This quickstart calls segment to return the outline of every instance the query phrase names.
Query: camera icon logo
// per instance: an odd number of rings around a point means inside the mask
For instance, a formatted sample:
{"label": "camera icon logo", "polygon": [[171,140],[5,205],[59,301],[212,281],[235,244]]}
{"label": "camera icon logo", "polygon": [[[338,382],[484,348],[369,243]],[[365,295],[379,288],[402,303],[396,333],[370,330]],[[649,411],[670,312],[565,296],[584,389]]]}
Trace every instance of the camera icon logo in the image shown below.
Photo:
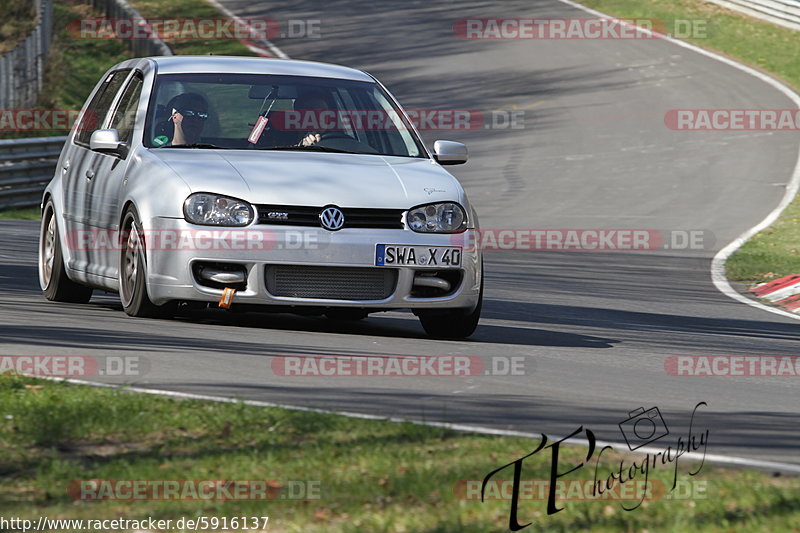
{"label": "camera icon logo", "polygon": [[628,446],[631,451],[635,450],[645,445],[653,442],[669,434],[669,431],[664,421],[658,408],[654,407],[646,411],[641,407],[633,411],[629,412],[629,418],[618,424]]}

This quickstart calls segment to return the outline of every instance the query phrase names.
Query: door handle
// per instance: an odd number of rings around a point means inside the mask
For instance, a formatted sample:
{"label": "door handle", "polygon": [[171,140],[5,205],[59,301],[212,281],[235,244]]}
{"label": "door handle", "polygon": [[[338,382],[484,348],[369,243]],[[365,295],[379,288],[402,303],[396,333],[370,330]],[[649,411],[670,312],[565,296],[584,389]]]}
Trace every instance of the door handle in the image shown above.
{"label": "door handle", "polygon": [[95,174],[93,170],[91,169],[87,169],[85,173],[86,178],[90,180],[94,178]]}
{"label": "door handle", "polygon": [[62,167],[64,171],[68,171],[68,170],[70,167],[70,163],[69,161],[65,161]]}

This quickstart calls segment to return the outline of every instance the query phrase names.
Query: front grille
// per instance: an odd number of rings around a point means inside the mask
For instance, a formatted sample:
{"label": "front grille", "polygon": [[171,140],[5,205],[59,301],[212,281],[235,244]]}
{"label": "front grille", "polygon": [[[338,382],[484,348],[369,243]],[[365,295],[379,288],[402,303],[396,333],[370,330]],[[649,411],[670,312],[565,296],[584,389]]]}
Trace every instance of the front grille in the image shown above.
{"label": "front grille", "polygon": [[[257,205],[258,219],[258,224],[286,225],[320,227],[319,214],[325,207],[272,205]],[[402,217],[405,210],[398,209],[350,208],[340,208],[345,218],[343,228],[403,229]]]}
{"label": "front grille", "polygon": [[351,300],[384,300],[394,293],[397,282],[397,273],[396,269],[303,266],[299,265],[271,265],[266,268],[266,284],[268,292],[275,296],[301,298]]}

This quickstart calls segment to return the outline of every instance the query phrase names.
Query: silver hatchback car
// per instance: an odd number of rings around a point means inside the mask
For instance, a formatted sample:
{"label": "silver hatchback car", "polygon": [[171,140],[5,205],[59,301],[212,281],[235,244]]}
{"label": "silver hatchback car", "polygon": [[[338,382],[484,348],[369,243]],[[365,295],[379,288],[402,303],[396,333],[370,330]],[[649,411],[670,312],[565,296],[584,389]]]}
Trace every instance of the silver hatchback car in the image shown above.
{"label": "silver hatchback car", "polygon": [[431,337],[462,338],[473,334],[481,312],[483,285],[481,253],[475,245],[478,219],[458,181],[441,166],[467,162],[467,150],[460,142],[436,141],[433,153],[427,150],[406,114],[383,86],[368,73],[344,67],[313,62],[233,57],[181,57],[134,58],[111,68],[93,90],[60,155],[56,174],[43,194],[39,258],[40,285],[49,301],[87,302],[95,288],[119,293],[125,313],[132,316],[168,316],[185,307],[257,308],[306,314],[324,314],[335,320],[356,320],[376,311],[411,308]]}

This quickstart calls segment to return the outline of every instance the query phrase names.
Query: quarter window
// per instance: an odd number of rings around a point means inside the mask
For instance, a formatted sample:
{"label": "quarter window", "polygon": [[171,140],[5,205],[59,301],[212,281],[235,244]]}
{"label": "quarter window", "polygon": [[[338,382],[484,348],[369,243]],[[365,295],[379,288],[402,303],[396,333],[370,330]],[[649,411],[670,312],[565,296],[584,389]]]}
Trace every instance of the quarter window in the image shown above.
{"label": "quarter window", "polygon": [[113,72],[107,76],[98,90],[81,118],[75,139],[76,143],[88,145],[92,134],[96,129],[100,128],[117,93],[131,70],[127,69]]}
{"label": "quarter window", "polygon": [[143,82],[141,75],[136,73],[126,88],[115,110],[109,127],[118,130],[120,142],[130,143],[132,138],[134,124]]}

